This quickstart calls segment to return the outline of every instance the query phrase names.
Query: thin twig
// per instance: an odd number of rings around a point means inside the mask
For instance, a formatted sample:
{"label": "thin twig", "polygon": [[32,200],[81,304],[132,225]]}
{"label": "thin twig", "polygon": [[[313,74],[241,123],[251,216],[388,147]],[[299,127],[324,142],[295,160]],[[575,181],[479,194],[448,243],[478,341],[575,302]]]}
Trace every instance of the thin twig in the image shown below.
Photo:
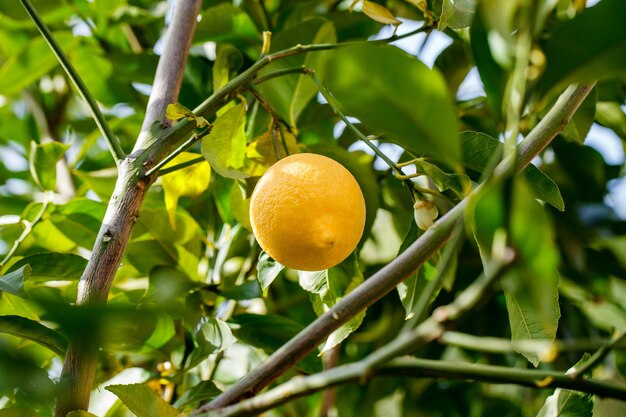
{"label": "thin twig", "polygon": [[[453,331],[447,331],[438,338],[438,342],[447,345],[480,352],[495,353],[503,354],[523,352],[536,354],[541,357],[553,349],[557,352],[572,351],[586,351],[599,349],[603,346],[612,343],[612,339],[608,340],[602,339],[585,339],[557,340],[553,342],[546,340],[529,340],[516,342],[514,346],[510,339],[486,336],[479,336]],[[626,344],[623,339],[613,345],[611,349],[626,349]]]}
{"label": "thin twig", "polygon": [[607,343],[599,348],[581,367],[576,369],[574,373],[571,376],[574,378],[582,378],[586,373],[590,371],[598,365],[605,358],[608,353],[612,350],[621,342],[626,338],[626,332],[620,330],[616,330],[615,334],[611,340]]}
{"label": "thin twig", "polygon": [[395,162],[390,159],[371,141],[369,137],[363,134],[348,118],[340,109],[336,100],[332,94],[318,78],[313,71],[308,72],[317,86],[319,91],[326,100],[333,110],[347,126],[361,140],[398,175],[404,175],[400,168],[396,164]]}
{"label": "thin twig", "polygon": [[299,66],[301,67],[288,68],[276,71],[254,79],[253,84],[257,85],[272,79],[275,78],[287,75],[300,74],[306,74],[311,70],[304,66]]}
{"label": "thin twig", "polygon": [[91,113],[107,144],[116,163],[125,158],[125,154],[119,142],[109,126],[100,110],[98,105],[79,75],[41,18],[38,13],[29,0],[20,0],[24,8],[55,55],[68,76],[78,91],[79,95],[86,101]]}
{"label": "thin twig", "polygon": [[159,176],[162,176],[185,168],[205,161],[207,160],[202,156],[199,156],[199,157],[192,159],[176,165],[166,168],[160,169],[159,172]]}
{"label": "thin twig", "polygon": [[168,163],[177,157],[181,153],[196,142],[204,137],[210,133],[212,129],[212,125],[209,125],[207,128],[200,132],[191,136],[191,137],[177,148],[147,171],[144,175],[148,177],[158,171]]}

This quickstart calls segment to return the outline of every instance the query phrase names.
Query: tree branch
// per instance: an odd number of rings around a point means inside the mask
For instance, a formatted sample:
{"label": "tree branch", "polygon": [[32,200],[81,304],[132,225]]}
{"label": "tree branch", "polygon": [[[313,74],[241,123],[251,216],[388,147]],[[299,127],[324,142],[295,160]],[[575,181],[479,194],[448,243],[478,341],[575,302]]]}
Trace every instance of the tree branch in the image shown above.
{"label": "tree branch", "polygon": [[[273,354],[262,364],[233,386],[199,410],[206,411],[223,407],[260,391],[321,343],[334,331],[361,311],[368,307],[391,291],[408,276],[416,270],[450,238],[456,223],[462,219],[468,199],[475,197],[482,187],[480,186],[458,204],[429,229],[403,253],[368,279],[313,322]],[[594,85],[573,86],[567,88],[552,108],[520,145],[516,165],[517,173],[524,168],[563,130]],[[496,176],[504,175],[516,161],[512,158],[507,158],[496,167]]]}
{"label": "tree branch", "polygon": [[459,380],[503,384],[513,384],[538,389],[547,389],[560,388],[580,391],[608,398],[623,400],[626,396],[626,385],[583,378],[577,379],[561,372],[553,371],[518,369],[509,367],[413,358],[404,357],[394,360],[370,373],[367,367],[359,362],[346,365],[306,377],[295,377],[278,387],[252,398],[224,408],[197,415],[194,417],[230,417],[251,416],[306,395],[341,384],[364,380],[372,377],[397,376]]}
{"label": "tree branch", "polygon": [[[77,304],[106,303],[109,290],[149,187],[156,180],[157,175],[145,176],[146,167],[140,159],[130,156],[119,162],[119,175],[88,264],[79,282]],[[154,83],[153,94],[156,98],[151,97],[149,102],[156,103],[147,112],[145,121],[150,126],[153,120],[164,115],[165,107],[160,107],[164,100],[177,101],[186,58],[195,26],[195,17],[200,6],[201,0],[178,0],[175,4],[171,25],[168,29],[166,45],[160,60]],[[72,410],[88,410],[90,393],[92,388],[97,361],[97,347],[82,340],[70,341],[61,377],[61,388],[55,411],[55,417],[63,417]],[[141,134],[134,149],[142,149],[147,145],[143,139],[148,137]],[[175,42],[185,40],[182,44]]]}
{"label": "tree branch", "polygon": [[20,0],[20,1],[41,34],[52,50],[68,76],[78,91],[79,94],[87,103],[91,113],[107,144],[116,163],[123,159],[125,155],[117,139],[107,123],[97,104],[84,83],[67,57],[29,0]]}
{"label": "tree branch", "polygon": [[177,102],[184,70],[197,21],[201,0],[178,0],[174,3],[171,23],[166,35],[162,54],[158,64],[139,139],[136,143],[133,151],[147,148],[150,144],[150,138],[147,134],[153,123],[163,119],[168,105]]}

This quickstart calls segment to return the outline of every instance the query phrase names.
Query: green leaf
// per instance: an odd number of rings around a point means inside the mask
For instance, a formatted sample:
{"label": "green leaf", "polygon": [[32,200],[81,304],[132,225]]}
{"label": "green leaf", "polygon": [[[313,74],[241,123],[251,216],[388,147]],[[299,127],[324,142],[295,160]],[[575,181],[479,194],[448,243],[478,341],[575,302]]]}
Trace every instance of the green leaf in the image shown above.
{"label": "green leaf", "polygon": [[146,385],[142,384],[131,384],[129,385],[110,385],[105,388],[116,395],[128,409],[138,417],[179,417],[178,411],[166,402]]}
{"label": "green leaf", "polygon": [[263,297],[267,296],[268,289],[272,282],[277,278],[280,273],[285,267],[273,259],[265,252],[261,252],[257,266],[257,272],[258,270],[257,278],[261,286],[263,293]]}
{"label": "green leaf", "polygon": [[596,102],[596,112],[595,117],[598,123],[613,130],[622,140],[626,140],[626,115],[619,104],[615,102]]}
{"label": "green leaf", "polygon": [[230,206],[233,217],[241,226],[250,231],[251,229],[249,210],[250,204],[250,196],[247,195],[247,191],[244,185],[236,181],[231,189],[230,200]]}
{"label": "green leaf", "polygon": [[202,143],[202,154],[216,172],[224,177],[236,179],[240,179],[248,177],[246,173],[242,171],[246,149],[246,136],[245,132],[246,116],[246,112],[244,104],[239,104],[230,108],[216,119],[211,133],[203,138]]}
{"label": "green leaf", "polygon": [[24,281],[28,279],[31,276],[32,268],[27,264],[22,266],[18,269],[16,269],[9,273],[0,277],[0,292],[4,291],[17,296],[24,298],[27,296],[24,290]]}
{"label": "green leaf", "polygon": [[546,43],[544,49],[547,61],[546,68],[539,84],[539,93],[543,95],[549,92],[558,90],[563,87],[572,83],[583,83],[613,77],[622,77],[626,71],[626,28],[619,19],[610,18],[614,16],[626,16],[626,2],[619,0],[603,0],[593,7],[586,9],[571,20],[564,23],[556,29]]}
{"label": "green leaf", "polygon": [[107,318],[104,329],[104,349],[111,352],[133,352],[147,354],[159,348],[169,341],[175,334],[175,328],[173,320],[168,314],[161,312],[156,312],[140,311],[136,314],[128,317],[122,317],[121,314],[115,317],[115,311],[111,312],[113,313],[103,317]]}
{"label": "green leaf", "polygon": [[[307,105],[317,94],[317,88],[309,75],[303,74],[295,74],[280,77],[270,80],[259,85],[258,89],[269,102],[278,114],[282,116],[291,126],[295,126],[300,115]],[[335,30],[332,22],[319,18],[313,18],[289,29],[280,32],[272,39],[271,52],[280,51],[299,44],[305,45],[309,44],[332,43],[336,42]],[[326,72],[326,64],[332,53],[327,51],[295,55],[291,57],[273,62],[260,72],[259,77],[282,69],[304,67],[314,69],[318,78],[323,80]]]}
{"label": "green leaf", "polygon": [[536,417],[593,417],[594,399],[593,395],[582,392],[557,388],[552,395],[548,397]]}
{"label": "green leaf", "polygon": [[380,4],[365,0],[363,2],[362,9],[363,13],[371,18],[376,21],[383,24],[390,24],[395,26],[399,26],[402,22],[394,17],[393,13],[387,8]]}
{"label": "green leaf", "polygon": [[55,210],[51,215],[51,220],[54,226],[73,242],[82,247],[92,249],[100,228],[106,207],[103,203],[94,201],[86,198],[76,198],[61,206],[55,206]]}
{"label": "green leaf", "polygon": [[196,338],[198,345],[198,350],[194,351],[191,362],[196,363],[213,353],[218,353],[226,349],[235,343],[236,341],[229,326],[223,321],[213,318],[204,318],[202,323],[196,333]]}
{"label": "green leaf", "polygon": [[[240,314],[233,317],[230,321],[238,326],[232,331],[238,339],[249,345],[262,349],[269,354],[273,353],[295,336],[304,328],[301,324],[285,317],[274,315]],[[310,353],[297,363],[296,367],[302,371],[309,373],[313,373],[321,371],[322,366],[320,358],[314,354]]]}
{"label": "green leaf", "polygon": [[34,281],[39,280],[76,280],[80,278],[87,265],[87,260],[78,255],[61,253],[43,253],[28,256],[21,259],[11,266],[10,271],[15,271],[25,265],[30,265],[31,268],[30,279]]}
{"label": "green leaf", "polygon": [[232,4],[226,3],[222,3],[208,8],[201,13],[202,19],[198,22],[194,39],[195,42],[204,42],[209,40],[227,42],[232,42],[242,46],[248,46],[257,44],[260,46],[259,34],[256,26],[248,14]]}
{"label": "green leaf", "polygon": [[170,266],[156,266],[150,270],[149,275],[150,283],[147,291],[144,297],[143,303],[150,304],[162,309],[171,306],[178,309],[177,300],[181,299],[191,291],[200,287],[202,284],[191,280],[187,275],[175,268]]}
{"label": "green leaf", "polygon": [[459,87],[466,78],[469,72],[474,65],[469,47],[462,41],[456,40],[440,53],[435,62],[435,66],[442,74],[446,80],[451,97],[456,97]]}
{"label": "green leaf", "polygon": [[[512,205],[514,209],[510,217],[511,238],[522,260],[520,268],[514,268],[513,275],[503,281],[509,312],[514,312],[510,319],[514,341],[525,339],[547,339],[554,342],[561,310],[558,303],[559,267],[559,252],[555,244],[553,227],[544,209],[534,200],[532,192],[522,179],[518,178],[514,184]],[[519,327],[519,321],[513,326],[517,312],[525,318],[524,326]],[[527,226],[533,223],[533,227]]]}
{"label": "green leaf", "polygon": [[470,30],[470,34],[472,53],[479,73],[487,95],[488,102],[493,110],[497,120],[501,120],[503,112],[502,102],[508,78],[508,74],[498,62],[494,58],[494,52],[489,41],[489,31],[485,23],[481,9],[488,8],[484,5],[479,7]]}
{"label": "green leaf", "polygon": [[594,326],[610,333],[616,329],[622,330],[626,329],[626,311],[623,306],[603,297],[599,297],[582,287],[567,279],[562,279],[559,287],[562,295],[566,298],[574,303]]}
{"label": "green leaf", "polygon": [[222,393],[220,389],[216,387],[214,383],[210,381],[201,381],[186,391],[173,404],[175,408],[190,407],[196,407],[200,404],[213,399]]}
{"label": "green leaf", "polygon": [[[301,287],[307,291],[312,293],[311,298],[316,314],[321,315],[335,304],[343,297],[363,282],[363,275],[359,268],[356,255],[353,252],[348,258],[338,265],[327,270],[314,272],[302,271],[298,271],[299,282]],[[353,332],[359,328],[365,316],[365,310],[345,323],[331,334],[328,338],[321,352],[322,353],[332,348],[341,342]]]}
{"label": "green leaf", "polygon": [[[206,191],[210,183],[211,173],[210,165],[205,161],[175,171],[161,176],[161,182],[163,189],[165,202],[165,206],[168,212],[170,222],[173,228],[176,229],[176,208],[180,197],[187,197],[196,198]],[[170,167],[196,159],[202,155],[186,152],[182,152],[163,168]]]}
{"label": "green leaf", "polygon": [[[494,153],[502,151],[503,144],[497,140],[483,133],[466,131],[461,133],[461,148],[464,166],[474,171],[481,173],[485,167],[487,167]],[[551,179],[535,166],[531,164],[523,171],[522,175],[528,182],[537,197],[561,211],[565,209],[563,199],[557,186]]]}
{"label": "green leaf", "polygon": [[463,29],[469,27],[473,20],[475,11],[477,4],[477,0],[443,0],[441,15],[438,24],[438,30],[442,31],[449,27],[453,29]]}
{"label": "green leaf", "polygon": [[55,331],[43,325],[36,321],[28,319],[24,317],[13,315],[0,316],[0,333],[10,334],[21,338],[33,341],[49,349],[63,358],[67,345],[67,340]]}
{"label": "green leaf", "polygon": [[[0,95],[16,95],[52,70],[59,64],[56,58],[43,38],[39,36],[32,38],[28,46],[19,53],[9,57],[0,67]],[[80,40],[68,32],[55,32],[54,35],[57,41],[64,50],[71,50]]]}
{"label": "green leaf", "polygon": [[29,157],[29,166],[31,174],[39,187],[44,191],[55,190],[56,186],[56,164],[63,156],[69,146],[59,142],[50,142],[38,145],[34,142],[31,142],[31,147]]}
{"label": "green leaf", "polygon": [[455,167],[460,160],[460,152],[458,140],[458,124],[452,100],[443,77],[435,70],[430,69],[414,57],[393,46],[366,43],[342,48],[336,51],[329,63],[327,82],[329,89],[339,102],[340,107],[348,115],[356,117],[367,127],[386,132],[385,139],[396,143],[417,156],[427,155],[435,157]]}

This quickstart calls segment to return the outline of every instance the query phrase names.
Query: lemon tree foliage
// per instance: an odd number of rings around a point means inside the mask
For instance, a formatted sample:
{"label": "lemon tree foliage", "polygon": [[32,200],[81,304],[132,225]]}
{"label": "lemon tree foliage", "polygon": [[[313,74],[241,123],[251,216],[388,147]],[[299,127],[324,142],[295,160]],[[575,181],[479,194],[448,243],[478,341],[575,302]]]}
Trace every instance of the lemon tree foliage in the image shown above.
{"label": "lemon tree foliage", "polygon": [[[620,417],[626,414],[626,212],[624,208],[624,141],[626,137],[626,5],[623,0],[493,0],[251,1],[205,0],[199,8],[186,62],[174,71],[181,74],[180,90],[149,132],[149,146],[137,146],[148,103],[160,58],[168,53],[165,39],[169,23],[186,32],[171,9],[195,2],[134,0],[0,1],[0,417],[68,417],[183,416],[234,403],[228,415],[314,416],[405,416]],[[61,64],[72,66],[101,111],[110,133],[103,133]],[[38,30],[44,23],[64,55],[58,59]],[[55,414],[55,406],[82,396],[91,401]],[[41,20],[37,25],[22,6],[33,7]],[[299,169],[284,169],[290,159],[306,162]],[[322,169],[304,165],[323,156]],[[119,143],[121,162],[108,150]]]}

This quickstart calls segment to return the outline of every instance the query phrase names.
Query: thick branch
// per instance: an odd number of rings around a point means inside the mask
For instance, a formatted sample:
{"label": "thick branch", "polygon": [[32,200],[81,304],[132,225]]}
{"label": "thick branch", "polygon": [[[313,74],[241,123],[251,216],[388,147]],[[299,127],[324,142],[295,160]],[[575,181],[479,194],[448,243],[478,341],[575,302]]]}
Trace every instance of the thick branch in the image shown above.
{"label": "thick branch", "polygon": [[[456,223],[462,219],[468,199],[481,190],[477,189],[444,216],[396,259],[387,265],[346,296],[328,311],[317,319],[272,355],[262,364],[233,386],[209,403],[201,407],[200,412],[224,407],[245,397],[256,394],[321,343],[334,331],[361,311],[368,307],[391,291],[408,276],[416,270],[449,239]],[[520,145],[516,167],[518,172],[530,164],[531,160],[541,152],[568,123],[593,86],[570,86],[561,96],[555,105]],[[515,161],[510,158],[497,165],[496,175],[503,175]]]}
{"label": "thick branch", "polygon": [[147,133],[154,122],[163,119],[168,104],[176,103],[178,96],[189,51],[196,25],[201,2],[200,0],[178,0],[174,3],[171,23],[166,34],[163,51],[158,64],[142,128],[140,137],[135,146],[134,151],[147,148],[149,138]]}
{"label": "thick branch", "polygon": [[[156,175],[148,176],[144,174],[146,168],[140,159],[129,156],[119,163],[119,175],[90,259],[80,281],[77,300],[77,304],[98,303],[105,303],[112,283],[146,194],[150,186],[156,179]],[[150,103],[159,103],[163,100],[177,101],[186,58],[195,26],[197,12],[200,6],[201,0],[178,0],[175,4],[175,8],[164,51],[160,59],[153,94],[156,98],[150,97]],[[92,388],[97,361],[97,347],[83,341],[72,341],[67,352],[61,378],[61,389],[55,412],[55,417],[63,417],[72,410],[88,410],[90,393]],[[166,108],[154,106],[148,110],[145,121],[149,126],[155,118],[162,117]],[[135,148],[140,149],[147,145],[141,140],[148,135],[140,135]],[[185,43],[177,43],[185,39]]]}

